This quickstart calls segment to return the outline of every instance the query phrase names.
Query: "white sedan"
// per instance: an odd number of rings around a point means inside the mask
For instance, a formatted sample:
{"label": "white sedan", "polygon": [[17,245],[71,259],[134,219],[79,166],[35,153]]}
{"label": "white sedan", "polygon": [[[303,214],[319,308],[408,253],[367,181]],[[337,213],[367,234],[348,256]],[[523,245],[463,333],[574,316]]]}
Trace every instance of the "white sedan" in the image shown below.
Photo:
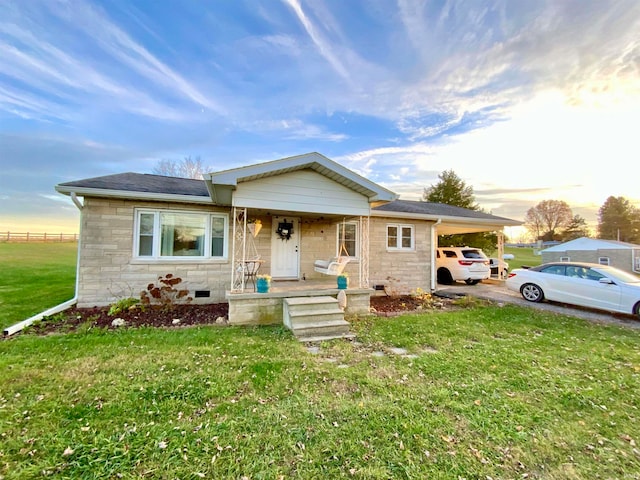
{"label": "white sedan", "polygon": [[520,292],[525,300],[533,302],[539,302],[545,299],[564,303],[640,316],[640,276],[612,267],[598,264],[567,262],[557,262],[544,264],[527,269],[515,269],[509,275],[506,281],[507,288],[513,291]]}

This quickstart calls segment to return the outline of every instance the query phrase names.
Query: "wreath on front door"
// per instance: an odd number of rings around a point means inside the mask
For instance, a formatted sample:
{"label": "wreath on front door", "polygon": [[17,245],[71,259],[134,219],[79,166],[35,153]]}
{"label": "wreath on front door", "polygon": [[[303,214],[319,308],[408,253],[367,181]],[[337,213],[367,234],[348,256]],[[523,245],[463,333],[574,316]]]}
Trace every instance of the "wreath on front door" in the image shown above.
{"label": "wreath on front door", "polygon": [[293,223],[289,222],[285,219],[283,222],[279,222],[277,228],[276,233],[282,241],[286,241],[290,240],[291,236],[293,233]]}

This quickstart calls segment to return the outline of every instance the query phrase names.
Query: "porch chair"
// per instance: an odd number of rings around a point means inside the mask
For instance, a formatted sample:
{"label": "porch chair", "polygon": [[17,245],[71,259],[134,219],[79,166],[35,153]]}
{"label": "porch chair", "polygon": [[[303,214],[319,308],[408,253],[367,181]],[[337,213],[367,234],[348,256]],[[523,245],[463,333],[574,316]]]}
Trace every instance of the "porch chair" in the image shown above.
{"label": "porch chair", "polygon": [[336,276],[340,275],[351,258],[345,244],[345,231],[346,221],[343,219],[343,225],[341,243],[340,249],[338,257],[334,257],[328,260],[316,260],[314,263],[314,269],[315,271],[323,274]]}
{"label": "porch chair", "polygon": [[323,274],[336,276],[342,273],[346,265],[350,260],[350,258],[346,256],[339,257],[335,257],[329,260],[316,260],[314,263],[314,269],[315,271]]}

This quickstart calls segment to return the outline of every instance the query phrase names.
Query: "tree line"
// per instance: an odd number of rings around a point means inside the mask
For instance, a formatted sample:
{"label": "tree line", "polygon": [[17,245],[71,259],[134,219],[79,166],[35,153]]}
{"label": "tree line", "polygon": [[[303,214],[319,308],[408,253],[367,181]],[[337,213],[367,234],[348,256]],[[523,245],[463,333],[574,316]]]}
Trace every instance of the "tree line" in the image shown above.
{"label": "tree line", "polygon": [[[528,210],[525,216],[525,226],[535,239],[546,241],[553,240],[564,242],[582,237],[590,237],[591,233],[584,218],[578,215],[573,215],[571,208],[566,202],[559,200],[544,200]],[[640,209],[631,204],[629,200],[621,196],[609,196],[600,208],[598,213],[597,238],[633,243],[640,243]]]}
{"label": "tree line", "polygon": [[[566,242],[581,237],[591,237],[592,233],[585,219],[579,215],[574,215],[569,205],[563,200],[543,200],[527,211],[524,220],[524,225],[535,240]],[[631,243],[640,243],[640,209],[635,207],[627,198],[610,196],[600,208],[598,213],[597,238],[621,241]],[[476,202],[472,186],[467,185],[453,170],[446,170],[438,176],[439,180],[436,184],[424,189],[422,201],[442,203],[478,211],[483,211]],[[440,243],[444,245],[472,245],[492,252],[496,244],[496,234],[483,232],[471,234],[442,236]]]}

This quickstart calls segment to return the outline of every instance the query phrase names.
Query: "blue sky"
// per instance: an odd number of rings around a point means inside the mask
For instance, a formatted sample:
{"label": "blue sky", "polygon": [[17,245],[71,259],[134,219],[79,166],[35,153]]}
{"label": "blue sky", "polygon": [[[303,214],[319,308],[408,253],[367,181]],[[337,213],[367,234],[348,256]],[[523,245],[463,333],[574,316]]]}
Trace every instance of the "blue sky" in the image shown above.
{"label": "blue sky", "polygon": [[444,170],[452,169],[474,189],[478,204],[495,214],[521,220],[528,209],[544,199],[566,200],[575,212],[595,224],[597,211],[609,195],[624,196],[640,207],[638,144],[640,113],[640,4],[637,0],[499,1],[329,0],[207,1],[88,1],[32,0],[0,3],[0,205],[0,230],[77,231],[79,213],[70,201],[53,190],[58,182],[128,171],[151,172],[159,160],[199,156],[213,171],[317,151],[410,199],[418,199]]}

